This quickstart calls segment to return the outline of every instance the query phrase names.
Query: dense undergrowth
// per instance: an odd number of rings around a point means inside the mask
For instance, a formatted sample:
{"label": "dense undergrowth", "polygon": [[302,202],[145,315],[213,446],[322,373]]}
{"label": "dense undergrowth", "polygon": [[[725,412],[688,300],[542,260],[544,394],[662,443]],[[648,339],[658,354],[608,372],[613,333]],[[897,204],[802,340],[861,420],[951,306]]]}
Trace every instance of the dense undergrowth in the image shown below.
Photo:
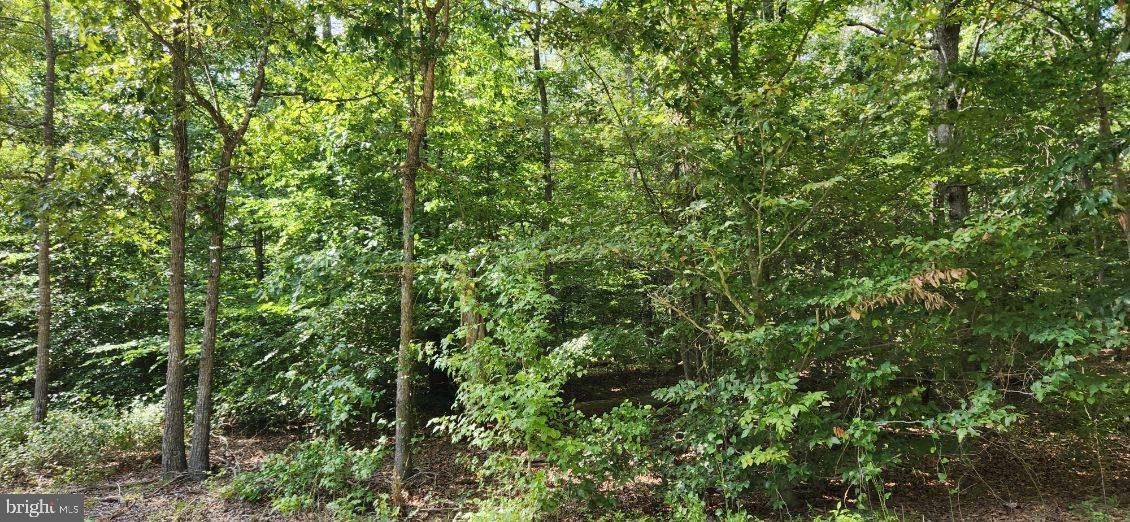
{"label": "dense undergrowth", "polygon": [[351,515],[373,513],[379,516],[389,516],[395,514],[388,503],[387,495],[380,494],[374,479],[377,472],[385,463],[388,447],[381,445],[366,449],[357,449],[332,438],[316,438],[309,441],[295,443],[283,453],[269,456],[260,469],[237,475],[227,487],[227,494],[248,501],[269,501],[274,510],[285,516],[303,512],[324,510],[336,518],[347,518]]}
{"label": "dense undergrowth", "polygon": [[[1033,498],[1080,518],[1124,516],[1130,488],[1130,167],[1130,5],[1106,0],[620,0],[578,1],[166,0],[0,0],[0,487],[63,488],[163,466],[170,489],[189,480],[177,457],[179,413],[215,437],[207,493],[278,518],[463,517],[473,519],[888,519],[908,515],[960,518],[960,502],[976,497],[1013,516]],[[244,468],[215,446],[268,435],[286,440],[287,448]],[[397,472],[395,446],[445,452]],[[28,416],[37,394],[47,418],[37,425]]]}
{"label": "dense undergrowth", "polygon": [[134,465],[151,460],[154,447],[159,447],[162,409],[158,406],[138,403],[123,408],[83,409],[79,410],[63,409],[53,412],[49,421],[34,426],[27,415],[31,404],[18,405],[0,410],[0,487],[25,487],[34,480],[45,479],[57,484],[95,482],[119,471],[121,466]]}

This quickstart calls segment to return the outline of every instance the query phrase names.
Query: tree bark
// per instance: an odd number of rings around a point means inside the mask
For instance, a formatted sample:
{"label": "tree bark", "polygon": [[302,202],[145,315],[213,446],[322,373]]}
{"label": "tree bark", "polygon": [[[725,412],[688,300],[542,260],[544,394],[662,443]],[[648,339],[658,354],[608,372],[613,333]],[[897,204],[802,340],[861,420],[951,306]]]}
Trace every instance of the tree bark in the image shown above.
{"label": "tree bark", "polygon": [[265,276],[264,234],[261,226],[258,225],[253,235],[253,247],[255,259],[256,281],[258,282],[262,282]]}
{"label": "tree bark", "polygon": [[323,14],[321,18],[321,39],[324,41],[332,41],[333,37],[332,24],[332,17],[328,14]]}
{"label": "tree bark", "polygon": [[740,64],[740,34],[742,29],[739,25],[734,9],[733,0],[726,0],[726,13],[728,33],[728,68],[731,82],[736,89],[737,86]]}
{"label": "tree bark", "polygon": [[[955,142],[955,125],[952,120],[953,116],[960,108],[960,101],[952,73],[959,60],[961,28],[960,22],[954,19],[952,12],[960,0],[940,0],[940,12],[938,24],[934,28],[937,91],[934,102],[934,112],[939,121],[933,129],[934,141],[938,149],[944,153],[952,152]],[[969,211],[968,186],[958,177],[954,176],[935,186],[935,206],[945,206],[951,224],[960,224],[968,217]]]}
{"label": "tree bark", "polygon": [[53,37],[51,0],[43,0],[44,38],[46,64],[44,94],[43,144],[45,156],[44,171],[40,186],[41,200],[38,212],[38,235],[37,258],[38,284],[37,340],[33,409],[33,422],[42,422],[47,416],[48,398],[51,304],[49,207],[47,192],[55,176],[56,164],[54,111],[55,107],[56,73],[56,60],[57,54]]}
{"label": "tree bark", "polygon": [[[464,348],[472,348],[475,343],[486,336],[485,323],[482,316],[474,307],[477,300],[475,285],[476,270],[473,265],[467,267],[463,276],[460,295],[461,311],[460,321],[464,332]],[[474,264],[473,256],[467,263]]]}
{"label": "tree bark", "polygon": [[215,198],[211,213],[212,229],[209,244],[209,273],[206,288],[205,309],[201,351],[198,373],[197,399],[194,413],[189,460],[189,469],[198,476],[207,472],[209,468],[210,433],[212,406],[212,386],[215,350],[218,326],[218,315],[225,230],[226,201],[233,156],[237,141],[225,138],[216,177]]}
{"label": "tree bark", "polygon": [[[539,99],[539,106],[541,118],[541,157],[544,185],[544,199],[547,204],[547,210],[553,199],[554,182],[552,172],[551,130],[549,122],[549,110],[547,90],[545,79],[541,73],[544,71],[540,47],[541,25],[541,0],[535,0],[536,16],[533,37],[533,62]],[[548,218],[542,226],[548,230],[549,226]]]}
{"label": "tree bark", "polygon": [[[535,0],[535,20],[532,37],[533,49],[533,64],[538,95],[541,120],[541,160],[544,185],[543,198],[546,205],[545,214],[541,227],[543,231],[549,231],[553,220],[552,213],[555,183],[552,171],[552,149],[551,130],[549,120],[549,106],[546,82],[542,74],[544,70],[541,51],[542,9],[541,0]],[[552,286],[552,278],[555,268],[553,261],[548,261],[543,271],[543,284],[548,295],[554,296],[554,290]],[[559,310],[554,310],[549,315],[549,324],[551,335],[555,335],[560,329],[563,318]]]}
{"label": "tree bark", "polygon": [[[701,382],[706,380],[708,371],[704,354],[704,341],[702,333],[692,330],[690,338],[682,351],[684,375],[686,379]],[[702,290],[696,290],[691,296],[691,314],[699,317],[706,306],[706,296]]]}
{"label": "tree bark", "polygon": [[433,109],[435,90],[435,71],[440,51],[447,39],[451,0],[441,0],[434,6],[429,6],[426,0],[420,0],[420,6],[426,25],[421,44],[421,60],[418,74],[421,81],[421,91],[418,99],[411,100],[413,109],[409,123],[408,149],[402,171],[402,250],[400,335],[398,351],[395,408],[395,437],[394,460],[391,494],[394,502],[402,504],[404,483],[410,466],[413,415],[412,406],[411,381],[414,358],[411,345],[413,330],[414,235],[413,226],[414,208],[416,197],[416,176],[421,164],[421,151],[427,131],[427,125]]}
{"label": "tree bark", "polygon": [[193,423],[189,468],[197,478],[203,476],[210,467],[210,442],[214,356],[217,337],[223,250],[226,230],[226,205],[235,152],[245,135],[256,108],[262,96],[265,80],[265,69],[268,58],[268,47],[264,47],[256,64],[256,77],[245,110],[237,127],[233,127],[224,116],[219,105],[208,101],[195,90],[191,91],[197,101],[208,113],[219,130],[223,141],[214,188],[214,196],[210,214],[212,231],[209,243],[209,274],[207,284],[201,355],[198,371],[197,398]]}
{"label": "tree bark", "polygon": [[400,309],[400,334],[398,351],[395,408],[395,441],[392,495],[398,502],[402,497],[403,482],[409,467],[412,412],[410,381],[412,372],[413,359],[410,346],[413,333],[413,304],[414,252],[413,219],[416,191],[416,174],[418,169],[419,151],[424,136],[416,132],[420,125],[413,125],[409,140],[407,159],[402,172],[402,255]]}
{"label": "tree bark", "polygon": [[172,130],[175,160],[174,178],[170,192],[171,214],[170,241],[170,274],[168,311],[169,341],[165,397],[164,427],[162,442],[162,467],[166,476],[182,474],[187,467],[184,437],[184,403],[185,309],[185,231],[190,173],[187,122],[188,107],[186,95],[187,70],[185,37],[187,18],[187,4],[182,0],[180,7],[181,18],[174,22],[172,41],[172,93],[174,110]]}

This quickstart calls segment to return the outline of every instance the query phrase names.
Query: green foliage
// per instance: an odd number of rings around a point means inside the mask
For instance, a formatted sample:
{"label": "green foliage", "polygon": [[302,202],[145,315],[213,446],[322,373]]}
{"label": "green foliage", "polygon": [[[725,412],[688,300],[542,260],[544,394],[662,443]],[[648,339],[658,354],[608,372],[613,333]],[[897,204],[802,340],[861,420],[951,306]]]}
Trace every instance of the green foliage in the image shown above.
{"label": "green foliage", "polygon": [[853,510],[842,507],[838,505],[836,509],[831,510],[826,513],[818,515],[812,518],[812,522],[891,522],[899,519],[893,516],[866,510]]}
{"label": "green foliage", "polygon": [[516,496],[499,495],[480,500],[474,503],[473,509],[463,514],[463,518],[471,521],[482,522],[500,521],[509,522],[517,522],[539,518],[550,512],[547,505],[549,495],[544,484],[544,476],[542,475],[524,488],[523,494]]}
{"label": "green foliage", "polygon": [[1070,506],[1070,511],[1074,514],[1089,522],[1109,522],[1122,519],[1128,514],[1126,510],[1118,505],[1118,500],[1112,497],[1107,499],[1087,499]]}
{"label": "green foliage", "polygon": [[[468,347],[458,341],[465,334],[466,325],[446,338],[434,361],[438,368],[448,371],[459,383],[457,401],[462,411],[457,415],[436,421],[438,428],[476,447],[484,449],[525,448],[530,454],[537,454],[552,446],[560,437],[566,409],[559,392],[568,380],[580,374],[590,358],[591,339],[587,334],[547,350],[543,348],[547,336],[547,313],[553,299],[546,294],[536,269],[541,258],[528,251],[519,251],[516,255],[503,252],[474,283],[452,274],[440,282],[454,293],[463,291],[460,285],[475,284],[478,293],[475,300],[456,305],[456,311],[473,311],[482,315],[489,335]],[[457,261],[456,271],[465,270],[465,261]]]}
{"label": "green foliage", "polygon": [[376,421],[377,412],[386,405],[384,385],[391,378],[392,361],[380,340],[370,338],[367,331],[352,326],[372,312],[367,302],[360,301],[350,304],[313,305],[296,309],[272,302],[228,311],[233,326],[225,332],[233,340],[221,353],[223,364],[220,370],[225,377],[218,394],[222,401],[218,413],[235,425],[244,429],[269,428],[283,429],[312,423],[313,430],[323,434],[337,434],[367,427]]}
{"label": "green foliage", "polygon": [[822,421],[821,409],[828,405],[825,392],[797,392],[798,377],[781,372],[771,378],[740,379],[734,374],[726,374],[709,383],[700,384],[686,380],[673,387],[657,391],[658,397],[675,405],[682,414],[678,416],[674,429],[680,436],[667,455],[663,469],[669,470],[671,494],[676,498],[702,494],[708,489],[717,489],[729,501],[733,501],[750,488],[761,489],[780,502],[793,482],[805,479],[811,471],[803,456],[807,449],[833,444],[821,433]]}
{"label": "green foliage", "polygon": [[[870,519],[885,508],[890,475],[931,455],[942,467],[963,448],[1049,414],[1102,451],[1130,414],[1130,385],[1125,370],[1130,304],[1126,230],[1130,139],[1130,10],[1107,1],[955,2],[636,0],[459,3],[436,72],[437,93],[417,181],[413,377],[424,425],[466,445],[487,497],[470,506],[480,518],[535,519],[573,501],[595,512],[620,510],[611,491],[647,475],[676,518],[739,518],[751,497],[789,508],[799,488],[836,482],[861,510],[835,510],[827,520]],[[232,483],[234,495],[271,502],[281,515],[328,508],[341,517],[384,512],[375,471],[386,450],[344,444],[388,432],[395,386],[405,134],[414,118],[404,98],[419,95],[420,15],[415,2],[255,0],[193,3],[190,131],[187,396],[193,398],[211,231],[226,230],[214,390],[220,430],[283,430],[315,436]],[[138,405],[161,395],[167,354],[168,178],[175,161],[169,130],[171,91],[168,48],[152,41],[177,19],[175,3],[72,0],[56,2],[58,176],[44,181],[42,3],[0,1],[0,402],[17,405],[31,397],[37,321],[36,227],[42,218],[52,231],[51,418],[33,428],[20,408],[0,413],[0,470],[21,480],[40,472],[64,480],[98,476],[114,454],[155,450],[155,411]],[[235,154],[225,222],[214,223],[215,175],[223,139],[206,106],[231,117],[243,111],[260,54],[267,57],[265,93]],[[582,389],[596,371],[619,378],[645,372],[663,377],[606,414],[586,415],[585,395],[628,389],[625,383]],[[942,22],[962,30],[955,62],[943,68],[936,47]],[[955,132],[951,144],[937,139],[943,124]]]}
{"label": "green foliage", "polygon": [[593,506],[609,507],[615,505],[609,495],[633,480],[648,474],[654,464],[650,444],[654,428],[653,411],[650,405],[641,406],[625,403],[604,414],[580,420],[571,426],[572,433],[559,440],[546,457],[557,467],[568,475],[562,489],[564,494],[584,501]]}
{"label": "green foliage", "polygon": [[269,501],[274,510],[284,516],[293,516],[299,513],[326,509],[337,519],[347,519],[356,514],[375,513],[392,517],[386,495],[379,494],[374,488],[375,476],[385,460],[388,450],[383,445],[370,448],[355,449],[335,438],[319,438],[291,445],[284,454],[270,454],[259,469],[237,475],[227,487],[228,494],[247,501]]}
{"label": "green foliage", "polygon": [[28,415],[29,405],[0,409],[0,474],[12,485],[38,476],[44,476],[55,482],[91,482],[114,472],[122,462],[144,462],[150,458],[160,442],[161,410],[159,406],[138,403],[122,409],[81,410],[59,409],[53,410],[47,421],[40,425],[32,425]]}

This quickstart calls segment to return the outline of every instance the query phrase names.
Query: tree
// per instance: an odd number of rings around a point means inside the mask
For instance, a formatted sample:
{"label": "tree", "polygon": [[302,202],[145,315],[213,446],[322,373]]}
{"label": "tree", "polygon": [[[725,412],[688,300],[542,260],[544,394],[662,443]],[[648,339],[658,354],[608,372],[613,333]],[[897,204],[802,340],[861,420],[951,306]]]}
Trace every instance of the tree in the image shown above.
{"label": "tree", "polygon": [[[235,152],[243,140],[258,105],[263,95],[269,51],[269,38],[263,37],[263,46],[253,66],[254,78],[250,93],[238,122],[233,124],[224,114],[218,100],[206,97],[193,82],[189,91],[198,104],[211,118],[220,136],[222,145],[218,162],[209,214],[211,229],[208,250],[208,277],[206,287],[204,319],[200,360],[198,368],[197,395],[191,438],[192,442],[188,465],[192,473],[203,474],[209,470],[209,444],[213,403],[212,395],[214,362],[221,287],[222,261],[226,228],[225,215]],[[257,263],[261,255],[260,238],[256,235]],[[213,83],[210,70],[205,69],[209,84]],[[262,264],[257,266],[257,276],[261,280]],[[268,21],[264,33],[268,34],[273,21]]]}
{"label": "tree", "polygon": [[[239,473],[231,490],[288,508],[380,517],[384,493],[403,506],[418,476],[420,444],[442,443],[483,478],[479,508],[520,509],[522,518],[550,517],[545,506],[580,505],[631,481],[672,514],[729,517],[760,498],[786,508],[800,491],[841,490],[859,506],[880,508],[907,486],[890,475],[948,474],[957,483],[974,446],[992,450],[1014,424],[1027,439],[1050,413],[1082,457],[1093,450],[1100,478],[1110,473],[1106,453],[1127,416],[1127,379],[1118,364],[1127,348],[1127,152],[1130,141],[1130,20],[1125,3],[1100,0],[934,0],[916,3],[753,0],[451,1],[0,0],[0,403],[0,418],[34,409],[42,311],[49,309],[51,380],[51,419],[31,432],[1,427],[3,454],[87,418],[86,404],[112,408],[165,399],[165,424],[125,422],[162,430],[163,471],[196,477],[210,470],[210,438],[226,430],[286,429],[297,444],[250,474]],[[157,449],[154,437],[130,437],[138,454]],[[385,466],[393,472],[385,491],[372,487]],[[190,438],[183,431],[188,402],[196,407]],[[57,45],[57,79],[43,66]],[[56,43],[44,39],[41,9]]]}
{"label": "tree", "polygon": [[181,0],[178,10],[178,18],[173,21],[173,32],[169,48],[171,53],[173,110],[172,127],[175,161],[174,175],[170,192],[170,203],[172,215],[170,228],[169,337],[169,347],[166,380],[164,431],[162,441],[162,464],[166,474],[183,472],[187,467],[184,442],[184,365],[186,328],[185,311],[185,241],[190,172],[187,114],[188,110],[186,91],[188,72],[187,67],[188,1]]}
{"label": "tree", "polygon": [[[534,24],[531,35],[533,67],[538,98],[538,104],[540,115],[541,138],[540,142],[542,175],[544,184],[543,195],[546,208],[541,228],[546,231],[550,230],[553,219],[553,195],[554,183],[552,167],[552,137],[549,104],[542,54],[543,17],[541,0],[534,0]],[[548,292],[552,295],[552,278],[554,270],[554,262],[548,261],[545,268],[544,281]],[[554,323],[560,323],[559,314],[554,314]]]}
{"label": "tree", "polygon": [[43,130],[44,170],[39,182],[41,194],[41,199],[38,217],[38,251],[37,255],[38,277],[38,297],[39,301],[37,317],[38,322],[33,415],[34,422],[42,422],[47,417],[50,346],[51,300],[50,235],[48,190],[55,177],[56,163],[55,125],[56,65],[57,52],[54,39],[51,0],[43,0],[43,30],[45,58],[43,117]]}
{"label": "tree", "polygon": [[[404,481],[410,466],[412,429],[413,424],[411,382],[414,357],[412,352],[413,320],[414,238],[413,217],[416,200],[416,176],[423,162],[421,154],[435,100],[437,62],[449,36],[452,0],[439,0],[433,5],[429,5],[428,0],[419,0],[419,7],[422,17],[418,72],[412,78],[408,88],[411,109],[408,123],[409,129],[406,158],[402,166],[402,255],[400,307],[400,336],[397,360],[395,423],[395,444],[392,489],[392,497],[398,502],[402,502]],[[418,80],[420,84],[419,96],[415,95],[414,83]]]}
{"label": "tree", "polygon": [[174,169],[169,192],[171,215],[169,231],[168,356],[166,370],[164,405],[164,419],[161,456],[163,470],[167,476],[178,475],[187,470],[184,434],[184,399],[185,389],[184,374],[186,331],[185,288],[185,245],[188,198],[191,174],[188,128],[188,70],[189,0],[179,0],[175,6],[170,38],[166,38],[149,23],[138,1],[132,0],[128,5],[131,12],[155,41],[167,49],[171,60],[172,138],[174,149]]}

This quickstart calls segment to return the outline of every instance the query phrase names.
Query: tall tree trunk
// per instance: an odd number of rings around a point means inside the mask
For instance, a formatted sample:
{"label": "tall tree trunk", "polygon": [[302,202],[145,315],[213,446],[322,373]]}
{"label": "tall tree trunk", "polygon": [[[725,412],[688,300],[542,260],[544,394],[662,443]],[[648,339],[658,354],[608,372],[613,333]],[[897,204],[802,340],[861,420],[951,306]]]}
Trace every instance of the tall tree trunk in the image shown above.
{"label": "tall tree trunk", "polygon": [[[953,76],[953,71],[959,61],[961,29],[960,21],[955,20],[952,12],[957,6],[960,0],[940,0],[940,12],[938,24],[934,27],[937,90],[933,104],[935,116],[939,121],[933,129],[934,141],[938,149],[944,153],[952,152],[955,142],[955,126],[953,122],[954,115],[960,108],[960,102]],[[969,213],[968,186],[958,177],[954,176],[935,186],[935,207],[945,207],[950,223],[959,224],[965,220]],[[935,221],[940,221],[940,217],[935,217]]]}
{"label": "tall tree trunk", "polygon": [[263,92],[269,49],[266,45],[260,53],[256,66],[257,74],[242,117],[237,126],[233,127],[225,117],[219,104],[202,96],[194,88],[191,92],[198,103],[210,115],[222,138],[222,146],[213,189],[214,193],[210,214],[212,232],[209,244],[209,274],[207,284],[201,355],[198,371],[197,399],[192,432],[192,447],[190,453],[189,468],[197,478],[204,475],[209,469],[209,458],[212,404],[212,387],[215,349],[217,337],[223,250],[226,230],[225,220],[228,189],[233,167],[233,158],[237,148],[242,142]]}
{"label": "tall tree trunk", "polygon": [[410,440],[412,436],[412,409],[410,380],[412,376],[413,357],[411,351],[411,343],[413,332],[413,307],[414,251],[413,222],[416,191],[416,178],[423,135],[415,130],[421,126],[414,124],[409,139],[407,158],[402,173],[402,256],[400,308],[400,334],[398,351],[395,408],[395,440],[392,497],[399,502],[402,497],[403,482],[410,464]]}
{"label": "tall tree trunk", "polygon": [[[39,211],[38,224],[38,309],[37,318],[38,322],[33,411],[33,422],[41,422],[46,419],[48,408],[48,391],[50,340],[51,301],[50,274],[50,237],[47,210],[43,209]],[[48,189],[44,183],[43,190]]]}
{"label": "tall tree trunk", "polygon": [[740,64],[740,40],[741,28],[734,9],[733,0],[726,0],[726,14],[728,33],[728,70],[733,88],[737,88]]}
{"label": "tall tree trunk", "polygon": [[[937,123],[931,131],[934,144],[947,163],[951,160],[956,138],[953,117],[961,105],[952,73],[959,60],[961,25],[952,15],[952,10],[958,6],[960,0],[939,0],[939,19],[933,30],[936,90],[932,102],[932,111]],[[960,225],[969,214],[968,187],[959,177],[951,176],[946,181],[932,183],[933,199],[930,217],[933,224],[941,226],[947,218],[950,224]],[[937,368],[931,367],[926,370],[928,382],[922,396],[923,405],[930,405],[934,395],[933,384],[936,380]]]}
{"label": "tall tree trunk", "polygon": [[33,409],[32,416],[34,422],[41,422],[47,417],[50,337],[51,303],[49,206],[47,192],[55,176],[56,164],[54,112],[55,107],[56,73],[56,50],[53,37],[51,4],[49,0],[43,0],[44,40],[46,63],[44,94],[43,144],[45,155],[44,171],[40,186],[41,201],[38,213],[38,235],[37,258],[38,282],[37,343]]}
{"label": "tall tree trunk", "polygon": [[172,91],[174,110],[172,130],[175,159],[174,179],[170,191],[171,215],[170,240],[170,274],[168,311],[169,341],[165,397],[164,425],[162,443],[162,464],[165,475],[178,475],[187,469],[184,438],[184,410],[185,302],[185,242],[187,203],[190,175],[187,122],[188,106],[186,96],[187,73],[185,36],[187,19],[187,5],[183,0],[180,4],[181,17],[174,22],[172,41]]}
{"label": "tall tree trunk", "polygon": [[209,244],[209,273],[206,288],[206,296],[200,360],[198,368],[198,385],[191,440],[192,444],[189,457],[189,469],[198,476],[207,472],[209,468],[210,433],[212,406],[212,385],[214,362],[214,354],[217,336],[220,287],[225,231],[226,200],[234,151],[238,142],[229,138],[225,138],[217,171],[214,201],[211,213],[212,229]]}
{"label": "tall tree trunk", "polygon": [[[533,64],[536,77],[536,83],[539,99],[539,106],[541,118],[541,157],[544,186],[544,199],[547,204],[547,210],[553,199],[554,182],[552,172],[551,129],[550,131],[548,97],[545,79],[542,73],[544,71],[540,45],[541,27],[541,0],[535,0],[536,18],[533,35]],[[548,229],[550,220],[548,218],[543,224],[543,228]]]}
{"label": "tall tree trunk", "polygon": [[[542,73],[544,70],[541,49],[542,12],[541,0],[535,0],[535,14],[536,18],[532,34],[533,52],[533,64],[538,95],[541,120],[541,160],[544,185],[543,192],[543,198],[546,205],[546,214],[541,224],[542,231],[548,231],[553,220],[552,211],[555,184],[552,171],[551,129],[549,119],[549,106],[546,82]],[[553,297],[552,277],[555,269],[553,261],[548,261],[543,271],[543,284],[548,294]],[[563,318],[558,310],[549,315],[551,334],[559,331]]]}
{"label": "tall tree trunk", "polygon": [[419,71],[421,86],[419,98],[411,101],[413,110],[410,116],[407,154],[402,170],[402,247],[400,337],[398,351],[395,408],[395,437],[394,460],[391,494],[395,503],[403,502],[403,486],[410,466],[413,420],[411,382],[414,359],[411,345],[413,330],[414,233],[413,228],[414,207],[416,198],[416,176],[421,164],[421,151],[427,132],[427,127],[433,108],[435,92],[435,71],[440,51],[447,39],[451,0],[441,0],[434,6],[429,6],[426,0],[419,0],[425,23],[421,45],[421,59]]}

